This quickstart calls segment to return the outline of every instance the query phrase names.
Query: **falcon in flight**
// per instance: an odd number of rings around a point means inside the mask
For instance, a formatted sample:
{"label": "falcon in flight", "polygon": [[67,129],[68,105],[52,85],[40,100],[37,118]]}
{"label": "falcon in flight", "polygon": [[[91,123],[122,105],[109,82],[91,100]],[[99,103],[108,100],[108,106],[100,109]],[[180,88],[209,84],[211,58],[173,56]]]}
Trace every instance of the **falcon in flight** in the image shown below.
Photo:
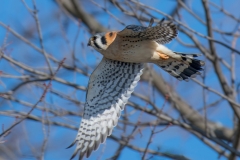
{"label": "falcon in flight", "polygon": [[76,150],[71,158],[72,160],[80,150],[80,155],[79,159],[82,159],[85,154],[89,157],[92,151],[97,149],[101,143],[105,141],[107,136],[111,135],[113,129],[117,124],[119,118],[124,107],[131,95],[138,82],[143,71],[143,63],[153,63],[155,64],[179,80],[183,80],[188,81],[189,78],[192,78],[199,74],[205,62],[194,58],[200,56],[196,54],[185,54],[172,51],[163,45],[174,39],[177,35],[177,28],[175,24],[170,21],[162,20],[155,26],[152,26],[153,22],[152,18],[148,27],[134,25],[130,25],[121,31],[113,31],[105,33],[99,33],[90,38],[88,44],[103,55],[103,58],[90,77],[86,98],[86,102],[84,108],[84,113],[76,139],[69,147],[73,146],[76,142],[77,145]]}

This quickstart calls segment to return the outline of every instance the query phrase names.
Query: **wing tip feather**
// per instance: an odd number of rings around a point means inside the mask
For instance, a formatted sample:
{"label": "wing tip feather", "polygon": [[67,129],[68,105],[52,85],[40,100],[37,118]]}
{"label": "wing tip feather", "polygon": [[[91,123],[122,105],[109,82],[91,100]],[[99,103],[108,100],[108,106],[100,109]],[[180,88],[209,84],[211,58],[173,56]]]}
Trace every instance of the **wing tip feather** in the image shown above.
{"label": "wing tip feather", "polygon": [[[98,149],[101,143],[104,143],[109,135],[111,135],[113,129],[117,124],[118,119],[122,110],[123,110],[125,105],[130,97],[129,95],[134,91],[130,86],[134,83],[133,87],[136,86],[135,82],[140,80],[139,78],[135,78],[141,76],[143,68],[143,64],[137,63],[130,63],[120,62],[112,60],[105,58],[100,62],[104,64],[99,65],[95,71],[95,75],[90,77],[90,83],[94,82],[91,78],[98,76],[105,77],[100,74],[103,73],[103,67],[109,70],[110,66],[115,68],[117,67],[113,65],[121,66],[122,64],[125,68],[128,67],[130,71],[132,70],[133,72],[129,72],[129,74],[133,74],[134,76],[130,78],[123,77],[123,81],[125,82],[121,88],[124,89],[124,92],[120,91],[118,96],[117,94],[117,99],[113,98],[114,99],[107,99],[107,101],[111,101],[110,106],[101,108],[104,110],[93,110],[94,108],[99,107],[100,103],[95,106],[95,102],[89,102],[93,97],[88,99],[88,97],[84,108],[84,112],[89,114],[88,115],[87,119],[84,113],[84,115],[80,127],[78,135],[81,137],[77,137],[77,140],[81,140],[81,144],[79,143],[71,158],[72,160],[76,155],[80,151],[79,159],[82,159],[84,156],[89,157],[93,151]],[[100,111],[111,110],[112,107],[115,107],[113,111],[117,113],[112,114],[110,118],[113,120],[112,124],[102,126],[101,119],[101,115]],[[75,140],[68,148],[72,147],[76,142]],[[95,92],[99,89],[90,88]],[[89,146],[89,140],[93,141]],[[92,125],[97,125],[93,128],[91,128]],[[90,91],[88,91],[87,96],[89,96]],[[102,130],[105,126],[107,130]],[[94,119],[97,117],[99,118],[100,114],[100,119]],[[94,95],[96,93],[90,92]],[[105,90],[102,87],[101,90]],[[127,93],[126,97],[124,93]],[[82,134],[79,134],[81,130]],[[98,71],[101,67],[100,72]],[[107,73],[105,71],[104,75]],[[114,74],[109,74],[113,75],[114,78]],[[91,117],[96,116],[95,118]],[[99,128],[97,127],[99,124]],[[84,136],[87,135],[88,137]],[[90,135],[90,140],[89,138]]]}

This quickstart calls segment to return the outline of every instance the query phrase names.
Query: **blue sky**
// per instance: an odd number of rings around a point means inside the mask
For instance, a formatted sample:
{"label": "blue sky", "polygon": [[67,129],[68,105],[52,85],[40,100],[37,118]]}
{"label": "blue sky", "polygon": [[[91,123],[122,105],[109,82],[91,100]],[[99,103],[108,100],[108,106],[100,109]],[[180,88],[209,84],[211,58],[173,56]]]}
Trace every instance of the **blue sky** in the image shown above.
{"label": "blue sky", "polygon": [[[101,55],[86,46],[87,40],[91,35],[87,32],[87,28],[81,23],[79,28],[77,22],[62,14],[57,5],[54,1],[37,1],[38,13],[43,35],[44,45],[47,52],[51,54],[59,60],[67,57],[65,63],[71,65],[74,63],[69,57],[73,50],[78,60],[76,65],[90,74],[96,65],[96,61],[100,61]],[[172,126],[163,132],[159,133],[150,146],[150,149],[155,150],[160,147],[162,151],[170,152],[184,155],[189,158],[199,160],[206,159],[217,159],[218,155],[198,139],[184,130],[176,126]],[[39,47],[39,41],[36,29],[35,21],[24,6],[21,1],[11,0],[3,0],[0,9],[0,22],[2,22],[22,35],[27,35],[26,38]],[[9,33],[4,28],[0,26],[0,46],[4,41],[4,36],[8,35],[8,46],[5,52],[13,58],[37,69],[44,71],[46,64],[42,55]],[[30,141],[36,150],[42,142],[44,136],[41,123],[27,120],[14,129],[18,133],[12,132],[7,138],[7,143],[13,143],[13,145],[20,145],[20,153],[27,153],[26,157],[20,159],[31,159],[31,152],[30,145],[24,142]],[[50,126],[50,133],[45,160],[60,159],[68,159],[76,148],[64,149],[73,141],[77,133],[76,130],[67,129],[62,127]],[[192,81],[188,82],[178,82],[156,67],[157,72],[163,76],[176,87],[177,92],[182,94],[182,96],[189,104],[195,108],[201,108],[203,105],[200,99],[202,99],[202,89]],[[210,109],[208,112],[208,118],[225,126],[232,128],[232,112],[225,101],[219,104],[217,109]],[[77,112],[81,112],[81,107],[62,99],[49,93],[46,98],[47,103],[41,103],[40,105],[45,107],[53,105],[53,109],[57,106]],[[34,104],[42,93],[41,89],[32,86],[20,89],[14,96],[20,99]],[[88,77],[62,69],[56,74],[64,79],[82,86],[87,86]],[[71,88],[57,82],[53,82],[53,88],[57,90],[65,93],[83,102],[85,102],[85,92]],[[96,16],[97,20],[106,27],[116,30],[120,30],[125,27],[108,15],[102,12]],[[109,152],[114,152],[118,148],[115,141],[108,139],[106,144],[102,145],[89,159],[94,159],[98,158],[104,148],[108,149],[102,154],[102,159],[110,158]],[[208,61],[206,65],[206,84],[216,90],[221,91],[216,75],[214,74]],[[184,22],[188,24],[193,29],[203,34],[207,34],[204,26],[195,20],[192,16],[185,12],[180,13],[184,18]],[[157,0],[152,0],[150,5],[168,14],[175,5],[175,1]],[[28,111],[30,107],[26,107],[18,103],[3,101],[1,100],[0,110],[9,110]],[[18,84],[20,79],[0,78],[4,85],[0,85],[0,92],[4,92],[12,88]],[[138,134],[132,143],[140,147],[144,147],[149,137],[150,133],[149,129],[142,129],[143,138]],[[0,69],[6,73],[16,75],[21,75],[21,71],[16,70],[14,66],[10,66],[4,59],[0,59]],[[67,116],[66,119],[52,116],[50,120],[54,120],[78,127],[81,118]],[[130,159],[128,158],[140,159],[141,155],[137,152],[127,148],[126,147],[121,155],[120,160]],[[140,24],[137,20],[122,15],[118,10],[109,8],[110,12],[117,16],[127,24]],[[234,24],[234,22],[217,13],[213,15],[214,22],[213,26],[221,28],[219,24],[224,23]],[[167,45],[173,50],[190,53],[198,51],[181,46],[176,40]],[[239,1],[230,0],[229,2],[224,1],[227,10],[233,14],[240,16],[237,8]],[[202,6],[199,0],[189,2],[195,13],[204,20],[204,15],[202,11]],[[216,51],[229,62],[231,62],[227,55],[231,52],[219,45]],[[12,118],[0,116],[0,125],[4,124],[6,128],[16,120]],[[167,104],[163,110],[169,114],[173,114],[176,119],[179,115],[172,109],[170,104]],[[155,93],[155,102],[157,106],[162,106],[165,100]],[[207,103],[211,103],[220,97],[208,92]],[[85,6],[90,3],[83,2],[83,6],[90,12],[98,10],[95,5]],[[145,89],[149,89],[149,86],[145,84],[140,84],[136,91],[142,93]],[[23,134],[27,134],[24,139],[17,140],[13,139],[14,135]],[[136,121],[140,113],[137,113],[129,117],[130,121]],[[181,33],[179,36],[184,42],[191,43],[189,39]],[[40,116],[47,115],[43,112],[35,109],[34,114]],[[232,31],[232,25],[222,25],[226,31]],[[141,121],[151,120],[151,117],[143,114]],[[116,127],[112,133],[116,136],[120,136],[119,129]],[[144,102],[138,99],[133,97],[133,100],[144,106]],[[199,38],[204,46],[208,46],[207,40]],[[134,109],[128,106],[126,109],[129,114]],[[152,13],[160,19],[164,17],[157,13]],[[228,71],[223,67],[224,73],[228,75]],[[142,0],[143,3],[148,4],[148,0]],[[52,67],[57,67],[57,64],[51,63]],[[219,5],[219,0],[212,0]],[[168,158],[159,158],[151,158],[164,160]],[[32,9],[32,3],[27,3]],[[223,39],[218,34],[216,38]],[[240,57],[236,56],[236,62]],[[240,68],[237,64],[236,70]],[[86,68],[87,64],[91,67]],[[76,37],[76,46],[74,44]],[[239,50],[239,41],[237,44]],[[159,130],[163,127],[158,127]],[[237,80],[239,83],[239,76]]]}

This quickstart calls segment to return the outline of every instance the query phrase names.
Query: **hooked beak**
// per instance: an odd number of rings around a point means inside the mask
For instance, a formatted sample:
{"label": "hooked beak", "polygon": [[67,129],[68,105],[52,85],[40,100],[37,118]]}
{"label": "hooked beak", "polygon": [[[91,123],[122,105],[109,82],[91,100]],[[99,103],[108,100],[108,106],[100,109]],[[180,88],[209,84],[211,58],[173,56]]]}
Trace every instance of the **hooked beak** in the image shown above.
{"label": "hooked beak", "polygon": [[87,46],[91,46],[91,42],[93,41],[93,38],[90,38],[88,42]]}
{"label": "hooked beak", "polygon": [[91,44],[89,40],[87,46],[90,46]]}

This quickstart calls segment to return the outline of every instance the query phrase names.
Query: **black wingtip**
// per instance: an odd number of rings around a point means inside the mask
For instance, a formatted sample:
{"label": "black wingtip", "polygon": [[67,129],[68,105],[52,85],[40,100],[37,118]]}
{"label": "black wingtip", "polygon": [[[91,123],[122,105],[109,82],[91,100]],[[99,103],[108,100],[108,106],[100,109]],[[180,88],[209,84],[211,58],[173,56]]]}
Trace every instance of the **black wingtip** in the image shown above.
{"label": "black wingtip", "polygon": [[73,143],[69,145],[66,149],[68,149],[75,145],[76,141],[73,142]]}
{"label": "black wingtip", "polygon": [[76,150],[72,156],[71,156],[70,160],[71,160],[76,156],[78,151]]}
{"label": "black wingtip", "polygon": [[[79,160],[83,160],[85,153],[80,153]],[[88,157],[87,156],[87,158],[88,158]]]}

